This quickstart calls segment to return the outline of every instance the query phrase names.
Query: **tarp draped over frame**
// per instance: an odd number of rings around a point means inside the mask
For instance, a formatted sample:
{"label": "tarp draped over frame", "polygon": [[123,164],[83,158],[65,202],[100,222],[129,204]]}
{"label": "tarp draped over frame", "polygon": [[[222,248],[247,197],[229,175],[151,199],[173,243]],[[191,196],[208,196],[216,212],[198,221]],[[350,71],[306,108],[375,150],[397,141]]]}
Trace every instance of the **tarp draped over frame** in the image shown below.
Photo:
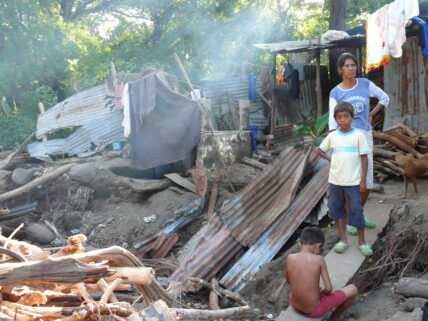
{"label": "tarp draped over frame", "polygon": [[181,160],[185,158],[200,140],[201,116],[197,102],[170,90],[166,84],[154,73],[129,84],[130,109],[131,117],[131,167],[136,169],[143,170]]}

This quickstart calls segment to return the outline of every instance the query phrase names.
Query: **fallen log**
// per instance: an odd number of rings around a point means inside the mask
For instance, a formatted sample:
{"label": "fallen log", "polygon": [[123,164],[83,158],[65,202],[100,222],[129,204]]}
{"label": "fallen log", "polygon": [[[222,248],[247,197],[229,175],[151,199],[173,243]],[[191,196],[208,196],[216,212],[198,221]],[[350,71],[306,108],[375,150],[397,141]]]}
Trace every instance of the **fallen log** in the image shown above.
{"label": "fallen log", "polygon": [[[69,256],[69,258],[74,258],[80,262],[86,263],[107,261],[110,267],[143,267],[143,265],[137,257],[127,250],[117,246],[109,247],[109,248],[82,253]],[[174,305],[175,300],[162,288],[155,278],[149,286],[139,285],[136,287],[143,293],[145,300],[149,303],[154,302],[160,299],[166,302],[170,306]]]}
{"label": "fallen log", "polygon": [[388,175],[391,175],[397,177],[401,177],[401,174],[393,171],[393,170],[386,166],[385,166],[381,163],[374,160],[374,170],[376,170]]}
{"label": "fallen log", "polygon": [[111,267],[110,270],[116,273],[110,276],[105,278],[105,281],[112,282],[119,278],[122,279],[123,283],[128,284],[144,285],[149,286],[155,279],[155,274],[153,269],[145,267]]}
{"label": "fallen log", "polygon": [[259,169],[263,170],[267,165],[256,160],[254,160],[246,156],[241,159],[242,164],[243,163],[249,165],[258,169]]}
{"label": "fallen log", "polygon": [[412,130],[412,129],[407,126],[403,124],[399,123],[385,130],[384,129],[384,133],[389,133],[394,131],[398,129],[401,129],[403,132],[404,133],[411,137],[416,137],[417,135],[417,133]]}
{"label": "fallen log", "polygon": [[384,165],[388,167],[393,171],[402,175],[403,171],[400,167],[397,166],[395,161],[384,159],[379,157],[375,159],[377,161]]}
{"label": "fallen log", "polygon": [[72,283],[76,283],[92,279],[98,279],[112,273],[108,270],[108,266],[101,264],[86,264],[79,262],[75,259],[67,257],[66,258],[56,259],[46,259],[42,261],[18,263],[9,263],[0,265],[0,285],[22,282],[51,282]]}
{"label": "fallen log", "polygon": [[380,139],[386,141],[387,141],[394,145],[405,152],[413,154],[416,158],[419,158],[423,156],[411,146],[392,136],[387,134],[382,133],[372,130],[373,139],[374,138]]}
{"label": "fallen log", "polygon": [[394,287],[394,291],[395,293],[403,295],[407,297],[413,297],[428,298],[428,280],[424,279],[420,279],[407,277],[403,277],[397,282]]}
{"label": "fallen log", "polygon": [[419,141],[419,138],[417,137],[410,137],[399,132],[393,132],[388,135],[390,135],[411,146],[414,148],[415,148]]}
{"label": "fallen log", "polygon": [[100,300],[100,303],[105,304],[108,302],[114,291],[119,284],[122,283],[123,279],[119,278],[118,278],[114,280],[106,289]]}
{"label": "fallen log", "polygon": [[14,190],[4,193],[0,195],[0,202],[19,196],[25,193],[30,191],[38,186],[56,178],[61,175],[70,170],[75,164],[67,164],[56,169],[50,172],[45,174]]}
{"label": "fallen log", "polygon": [[[110,285],[103,279],[105,278],[100,278],[97,283],[97,286],[99,290],[103,292],[103,293],[100,298],[101,301],[105,295],[106,291],[108,290]],[[113,291],[110,293],[107,301],[103,302],[101,303],[108,303],[106,302],[114,303],[119,302],[119,301],[113,292],[114,290],[113,288]],[[115,285],[115,289],[120,285],[120,283]]]}
{"label": "fallen log", "polygon": [[161,321],[176,321],[178,318],[172,313],[170,311],[166,303],[161,300],[158,300],[142,311],[138,313],[138,315],[141,321],[154,321],[152,320]]}
{"label": "fallen log", "polygon": [[35,134],[35,132],[32,132],[25,140],[25,141],[16,148],[15,151],[8,155],[5,159],[0,162],[0,169],[2,169],[6,168],[19,152],[34,138]]}
{"label": "fallen log", "polygon": [[243,307],[238,307],[219,310],[208,310],[186,309],[172,308],[168,310],[174,313],[182,320],[194,320],[192,319],[201,320],[213,320],[222,318],[226,318],[241,315],[251,313],[252,309],[248,306],[241,306]]}
{"label": "fallen log", "polygon": [[242,305],[248,305],[248,304],[239,294],[228,289],[225,289],[219,286],[214,287],[212,284],[202,279],[194,278],[193,277],[189,278],[189,282],[194,282],[207,288],[215,292],[216,292],[217,295],[222,297],[226,297]]}
{"label": "fallen log", "polygon": [[373,149],[373,154],[375,157],[378,156],[386,158],[394,159],[395,155],[400,154],[397,152],[395,152],[383,149],[384,148],[376,147],[376,145]]}

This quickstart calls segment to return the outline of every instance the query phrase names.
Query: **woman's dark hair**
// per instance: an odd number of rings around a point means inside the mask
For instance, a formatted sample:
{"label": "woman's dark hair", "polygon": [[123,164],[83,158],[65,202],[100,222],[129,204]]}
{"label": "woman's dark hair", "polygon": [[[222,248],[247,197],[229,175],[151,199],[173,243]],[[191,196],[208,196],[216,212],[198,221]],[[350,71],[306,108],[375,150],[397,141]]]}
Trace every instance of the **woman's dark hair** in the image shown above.
{"label": "woman's dark hair", "polygon": [[302,232],[302,233],[299,240],[301,244],[308,245],[312,245],[320,243],[323,245],[325,241],[325,238],[323,233],[320,228],[314,227],[306,227]]}
{"label": "woman's dark hair", "polygon": [[349,112],[353,119],[354,117],[354,109],[353,105],[347,102],[341,102],[337,104],[334,109],[334,118],[336,118],[336,114],[340,112]]}
{"label": "woman's dark hair", "polygon": [[346,60],[348,59],[352,59],[358,67],[357,59],[353,54],[349,53],[342,53],[339,57],[337,61],[337,66],[338,68],[342,68],[344,65]]}

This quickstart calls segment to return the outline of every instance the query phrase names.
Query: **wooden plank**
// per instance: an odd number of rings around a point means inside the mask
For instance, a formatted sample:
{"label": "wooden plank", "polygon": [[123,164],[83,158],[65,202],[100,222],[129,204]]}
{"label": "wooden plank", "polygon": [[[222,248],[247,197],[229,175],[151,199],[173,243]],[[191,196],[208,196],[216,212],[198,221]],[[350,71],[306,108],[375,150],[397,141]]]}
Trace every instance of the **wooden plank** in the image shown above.
{"label": "wooden plank", "polygon": [[[344,287],[348,281],[358,270],[365,258],[358,250],[358,243],[357,237],[348,236],[349,247],[345,253],[341,254],[335,253],[332,249],[325,257],[327,267],[334,290]],[[376,223],[376,228],[372,229],[366,229],[365,237],[368,245],[372,246],[376,240],[379,233],[381,233],[388,221],[390,213],[394,206],[390,204],[379,204],[375,199],[372,203],[368,202],[365,208],[365,216]],[[290,306],[286,311],[282,311],[276,320],[279,321],[319,321],[323,318],[308,318],[296,313]]]}
{"label": "wooden plank", "polygon": [[165,174],[164,176],[171,180],[171,181],[192,192],[196,194],[196,188],[194,184],[190,182],[189,181],[178,174],[176,173],[172,173],[170,174]]}

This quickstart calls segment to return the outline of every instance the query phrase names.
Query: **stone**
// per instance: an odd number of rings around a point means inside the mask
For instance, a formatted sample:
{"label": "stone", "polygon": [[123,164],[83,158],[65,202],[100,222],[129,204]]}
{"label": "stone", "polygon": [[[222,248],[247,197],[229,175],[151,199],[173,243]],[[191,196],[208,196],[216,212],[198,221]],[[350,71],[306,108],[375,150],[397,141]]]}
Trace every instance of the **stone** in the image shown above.
{"label": "stone", "polygon": [[403,205],[402,207],[398,208],[397,213],[400,216],[405,215],[406,217],[409,213],[409,209],[408,205]]}
{"label": "stone", "polygon": [[33,223],[29,225],[28,225],[25,230],[28,240],[44,245],[51,243],[55,238],[55,235],[45,224],[41,223]]}
{"label": "stone", "polygon": [[11,178],[14,183],[18,185],[24,185],[31,181],[32,180],[34,175],[34,171],[30,169],[18,168],[16,168],[13,172]]}
{"label": "stone", "polygon": [[75,181],[80,182],[78,183],[89,184],[96,177],[97,171],[95,166],[91,163],[87,163],[83,164],[80,164],[76,165],[70,169],[69,174],[70,178]]}
{"label": "stone", "polygon": [[423,298],[413,297],[411,298],[407,298],[404,302],[400,303],[400,309],[401,311],[410,312],[414,311],[415,309],[419,309],[424,306],[424,305],[427,300],[428,299]]}
{"label": "stone", "polygon": [[0,180],[4,180],[8,178],[12,173],[11,171],[5,170],[0,170]]}
{"label": "stone", "polygon": [[72,212],[68,212],[61,216],[61,221],[63,226],[65,230],[69,231],[73,229],[77,229],[81,228],[83,222],[83,218],[81,214],[82,213]]}

